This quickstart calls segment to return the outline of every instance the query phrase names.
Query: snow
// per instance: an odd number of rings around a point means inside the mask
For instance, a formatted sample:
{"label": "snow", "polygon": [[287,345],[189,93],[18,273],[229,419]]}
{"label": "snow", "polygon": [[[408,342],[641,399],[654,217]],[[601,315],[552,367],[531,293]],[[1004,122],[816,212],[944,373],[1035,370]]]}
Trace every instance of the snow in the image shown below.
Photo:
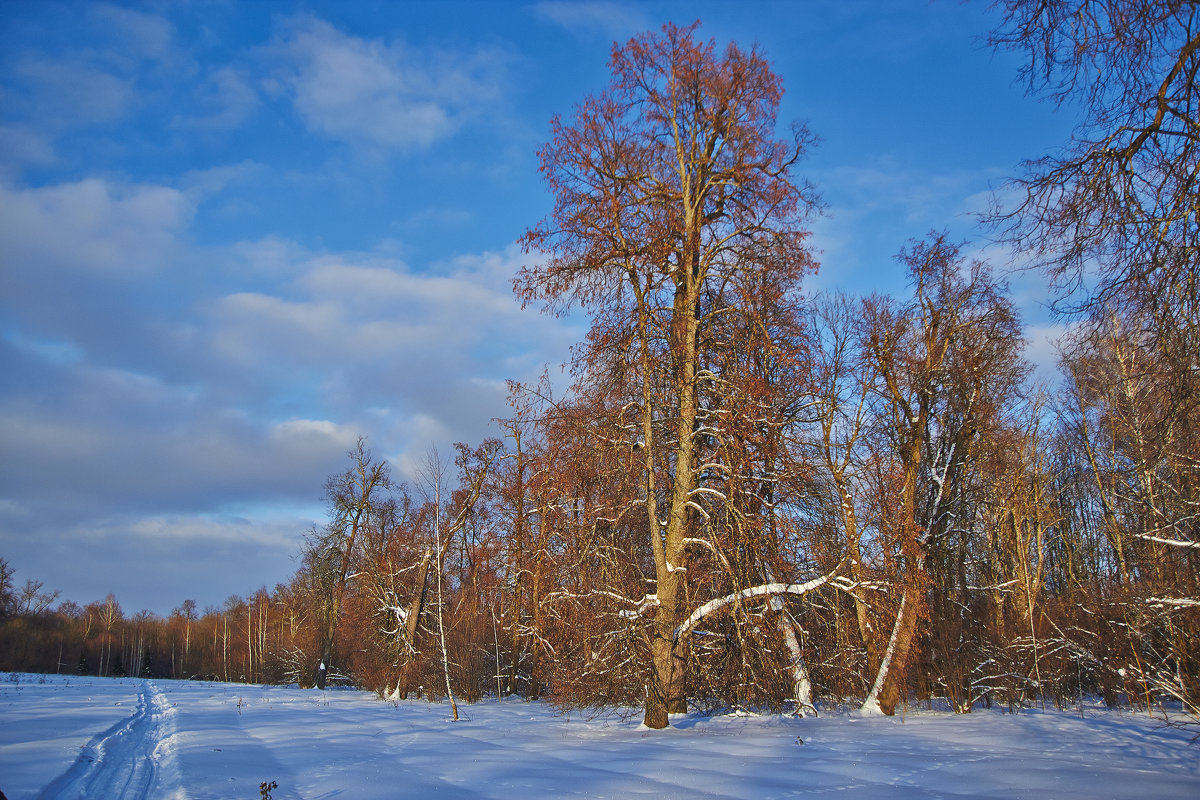
{"label": "snow", "polygon": [[1200,797],[1200,745],[1190,744],[1192,734],[1144,714],[1089,707],[1081,711],[976,712],[967,716],[927,711],[889,718],[841,712],[803,719],[765,715],[674,716],[670,730],[650,731],[622,715],[560,716],[548,705],[509,699],[462,706],[463,720],[451,723],[449,706],[417,700],[384,703],[370,693],[176,681],[20,675],[0,679],[0,789],[12,800],[42,797],[254,798],[262,781],[278,781],[273,798],[375,798],[445,796],[472,798],[774,798],[834,795],[841,798],[1189,798]]}
{"label": "snow", "polygon": [[832,573],[800,584],[793,584],[774,582],[744,589],[709,601],[697,608],[674,632],[677,639],[688,633],[702,620],[719,609],[739,601],[762,596],[789,594],[802,596],[828,583],[844,589],[846,584],[841,583]]}

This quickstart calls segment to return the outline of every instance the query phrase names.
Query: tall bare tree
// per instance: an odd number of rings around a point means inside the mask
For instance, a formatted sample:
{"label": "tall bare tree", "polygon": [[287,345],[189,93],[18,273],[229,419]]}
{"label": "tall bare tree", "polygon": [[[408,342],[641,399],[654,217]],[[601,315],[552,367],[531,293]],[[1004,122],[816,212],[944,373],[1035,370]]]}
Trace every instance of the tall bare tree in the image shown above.
{"label": "tall bare tree", "polygon": [[[864,708],[892,714],[903,695],[903,678],[919,634],[918,621],[929,614],[930,586],[938,588],[931,599],[942,603],[955,570],[947,558],[965,559],[963,548],[952,546],[963,516],[962,495],[979,436],[1023,378],[1024,369],[1018,357],[1022,343],[1016,312],[987,267],[980,262],[965,263],[957,246],[936,233],[902,251],[901,259],[909,271],[914,293],[905,305],[880,297],[869,303],[868,355],[877,374],[882,451],[895,458],[894,483],[898,502],[881,516],[881,531],[902,575],[895,621]],[[880,507],[892,505],[885,497]]]}
{"label": "tall bare tree", "polygon": [[698,443],[711,433],[702,398],[714,383],[703,369],[704,330],[714,322],[707,302],[739,270],[803,270],[810,262],[803,245],[803,221],[815,199],[792,180],[791,170],[811,141],[806,128],[796,125],[789,139],[776,138],[776,113],[783,88],[760,53],[695,39],[697,25],[681,28],[668,23],[659,35],[641,35],[612,50],[610,87],[580,104],[571,123],[553,119],[551,141],[540,150],[543,174],[556,200],[552,214],[524,237],[525,248],[549,254],[548,262],[523,269],[515,285],[524,301],[542,299],[557,307],[580,303],[596,314],[592,343],[624,347],[640,385],[638,445],[644,486],[645,518],[655,578],[645,723],[652,728],[666,727],[669,711],[681,711],[685,702],[684,658],[675,632],[686,616],[687,540],[697,520],[699,482]]}

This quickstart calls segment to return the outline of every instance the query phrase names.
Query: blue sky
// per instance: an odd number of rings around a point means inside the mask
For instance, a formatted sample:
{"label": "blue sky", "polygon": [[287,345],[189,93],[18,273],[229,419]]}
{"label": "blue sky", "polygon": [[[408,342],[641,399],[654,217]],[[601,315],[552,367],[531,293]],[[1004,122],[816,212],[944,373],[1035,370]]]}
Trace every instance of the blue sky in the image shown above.
{"label": "blue sky", "polygon": [[[521,309],[510,294],[511,277],[527,259],[513,243],[551,208],[534,156],[552,117],[605,86],[611,42],[672,22],[703,21],[702,36],[761,47],[785,82],[781,124],[804,118],[823,141],[799,171],[821,190],[829,210],[812,225],[822,265],[810,288],[902,292],[904,278],[892,258],[907,239],[945,228],[1003,267],[1004,250],[986,246],[971,217],[1020,163],[1064,143],[1073,121],[1015,86],[1016,56],[992,53],[980,43],[995,20],[985,3],[866,0],[831,2],[224,2],[67,3],[0,0],[0,552],[18,572],[81,604],[114,592],[128,613],[144,608],[163,614],[189,597],[203,607],[288,579],[304,533],[323,519],[322,486],[360,434],[404,476],[427,449],[495,434],[489,420],[506,412],[504,379],[533,379],[547,363],[556,369],[582,334],[581,322]],[[1050,363],[1041,282],[1027,273],[1013,279],[1035,357]]]}

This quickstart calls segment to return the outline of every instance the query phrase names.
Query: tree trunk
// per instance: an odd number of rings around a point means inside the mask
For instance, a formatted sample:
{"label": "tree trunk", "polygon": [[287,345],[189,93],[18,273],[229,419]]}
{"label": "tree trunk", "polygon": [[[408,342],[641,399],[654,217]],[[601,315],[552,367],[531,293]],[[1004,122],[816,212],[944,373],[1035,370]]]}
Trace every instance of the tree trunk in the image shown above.
{"label": "tree trunk", "polygon": [[424,553],[418,571],[417,585],[418,589],[409,607],[405,623],[406,644],[411,650],[410,656],[401,669],[396,688],[396,693],[400,699],[407,699],[410,690],[412,665],[416,655],[415,639],[419,628],[419,620],[425,605],[427,594],[426,584],[429,567],[432,557],[431,551],[427,549]]}
{"label": "tree trunk", "polygon": [[332,641],[327,639],[322,649],[322,653],[320,662],[316,670],[314,680],[314,686],[319,690],[325,690],[327,674],[332,652]]}
{"label": "tree trunk", "polygon": [[[678,415],[674,460],[675,474],[671,489],[671,504],[664,538],[656,536],[655,547],[658,606],[655,617],[651,652],[653,664],[650,693],[647,699],[645,725],[651,728],[662,728],[669,724],[667,714],[687,712],[686,683],[686,661],[683,657],[682,646],[675,638],[675,630],[683,621],[684,581],[686,574],[686,554],[683,544],[691,517],[689,503],[695,483],[694,456],[698,401],[696,387],[698,336],[697,304],[701,276],[698,256],[690,246],[685,252],[689,256],[679,268],[671,322],[672,349],[677,365],[674,378],[678,401]],[[658,530],[653,523],[650,530]]]}
{"label": "tree trunk", "polygon": [[816,711],[812,701],[812,687],[811,678],[803,654],[795,623],[788,613],[782,597],[775,596],[770,599],[769,607],[777,614],[776,626],[782,636],[789,655],[789,667],[792,679],[792,697],[796,704],[796,714],[802,717],[806,711],[816,717]]}
{"label": "tree trunk", "polygon": [[916,589],[908,586],[903,593],[895,624],[872,688],[862,707],[862,711],[877,712],[892,716],[901,699],[906,667],[916,635],[920,603],[913,598]]}
{"label": "tree trunk", "polygon": [[653,625],[651,647],[651,674],[647,692],[643,724],[648,728],[661,729],[669,726],[669,714],[687,712],[685,660],[681,657],[680,646],[672,640],[676,625],[671,622],[672,612],[664,613],[660,606]]}

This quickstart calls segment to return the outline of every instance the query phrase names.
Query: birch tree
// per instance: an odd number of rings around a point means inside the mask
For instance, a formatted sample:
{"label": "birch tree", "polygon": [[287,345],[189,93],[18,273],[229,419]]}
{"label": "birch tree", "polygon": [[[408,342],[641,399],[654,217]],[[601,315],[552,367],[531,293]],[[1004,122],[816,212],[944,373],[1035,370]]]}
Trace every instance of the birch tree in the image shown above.
{"label": "birch tree", "polygon": [[[854,582],[868,580],[870,566],[862,544],[864,535],[859,518],[863,490],[863,444],[871,418],[870,398],[877,389],[878,376],[868,358],[863,358],[866,329],[863,304],[841,293],[816,298],[809,308],[806,331],[809,339],[812,394],[806,415],[810,421],[809,433],[802,441],[806,458],[819,466],[832,490],[837,511],[836,525],[841,531],[848,573]],[[875,623],[869,605],[860,593],[853,596],[856,629],[868,663],[878,663]]]}
{"label": "birch tree", "polygon": [[[1134,312],[1112,312],[1104,325],[1082,331],[1063,357],[1069,380],[1063,412],[1067,441],[1080,454],[1083,500],[1069,517],[1076,527],[1098,529],[1107,548],[1088,577],[1113,587],[1106,598],[1112,640],[1128,644],[1097,663],[1118,664],[1148,692],[1165,693],[1184,703],[1195,714],[1200,708],[1200,683],[1193,678],[1200,666],[1200,506],[1200,413],[1179,402],[1177,377],[1163,364],[1163,355]],[[1112,685],[1113,675],[1100,675],[1100,681]],[[1073,645],[1087,645],[1076,635]]]}
{"label": "birch tree", "polygon": [[450,592],[446,575],[447,551],[453,547],[467,525],[488,483],[491,473],[504,450],[499,440],[489,439],[474,450],[463,444],[456,445],[457,454],[455,462],[459,470],[460,485],[457,490],[450,490],[445,479],[446,465],[436,448],[430,448],[418,477],[419,484],[432,508],[430,542],[433,558],[435,588],[434,609],[443,678],[447,697],[451,705],[453,720],[458,721],[459,713],[451,679],[452,668],[447,623],[448,596]]}

